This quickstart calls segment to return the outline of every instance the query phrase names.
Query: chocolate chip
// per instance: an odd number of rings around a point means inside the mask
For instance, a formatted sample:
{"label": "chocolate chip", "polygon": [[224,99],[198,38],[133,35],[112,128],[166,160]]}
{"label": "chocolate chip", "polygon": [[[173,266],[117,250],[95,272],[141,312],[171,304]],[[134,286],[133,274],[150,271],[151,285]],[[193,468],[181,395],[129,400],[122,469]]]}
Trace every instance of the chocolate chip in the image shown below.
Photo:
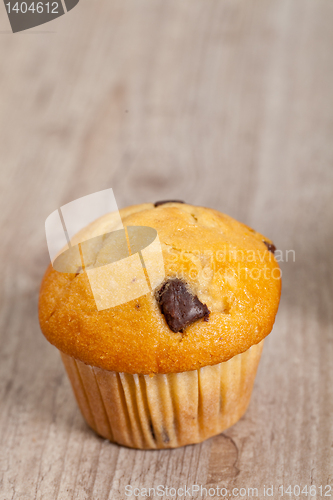
{"label": "chocolate chip", "polygon": [[169,203],[182,203],[182,204],[186,202],[179,200],[165,200],[163,201],[158,201],[154,203],[154,206],[157,207],[164,204]]}
{"label": "chocolate chip", "polygon": [[270,243],[267,242],[263,240],[263,241],[266,246],[268,250],[274,254],[274,253],[276,250],[276,248],[274,244]]}
{"label": "chocolate chip", "polygon": [[157,293],[156,297],[160,307],[162,314],[164,314],[166,321],[170,329],[174,332],[182,332],[186,326],[201,318],[208,318],[210,312],[206,305],[201,303],[197,296],[191,294],[184,282],[178,278],[172,278],[165,282]]}

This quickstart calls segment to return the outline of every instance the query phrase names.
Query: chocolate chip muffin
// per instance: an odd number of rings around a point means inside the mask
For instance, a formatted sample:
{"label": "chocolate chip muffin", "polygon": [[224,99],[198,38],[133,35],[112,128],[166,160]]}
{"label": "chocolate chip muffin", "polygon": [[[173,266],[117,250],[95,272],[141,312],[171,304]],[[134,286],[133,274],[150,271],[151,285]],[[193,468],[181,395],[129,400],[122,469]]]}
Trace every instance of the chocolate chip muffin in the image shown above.
{"label": "chocolate chip muffin", "polygon": [[[112,213],[99,218],[72,239],[72,245],[85,242],[79,252],[63,257],[66,266],[50,265],[40,287],[39,316],[42,332],[49,341],[59,349],[81,411],[88,424],[100,435],[114,442],[131,447],[144,449],[169,448],[200,442],[234,424],[244,413],[248,406],[264,340],[273,327],[281,292],[280,270],[274,255],[275,248],[272,241],[247,226],[216,210],[190,205],[178,200],[131,206],[120,211],[123,229]],[[119,250],[120,236],[125,246],[125,252]],[[158,235],[150,247],[152,239],[148,230]],[[139,237],[138,228],[146,231]]]}

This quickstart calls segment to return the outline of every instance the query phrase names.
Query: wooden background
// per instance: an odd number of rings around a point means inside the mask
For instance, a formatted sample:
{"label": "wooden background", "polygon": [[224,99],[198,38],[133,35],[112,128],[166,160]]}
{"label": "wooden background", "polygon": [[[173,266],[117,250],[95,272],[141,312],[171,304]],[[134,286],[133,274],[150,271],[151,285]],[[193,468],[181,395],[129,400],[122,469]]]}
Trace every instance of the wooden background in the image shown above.
{"label": "wooden background", "polygon": [[[258,488],[262,499],[264,485],[324,485],[333,484],[333,335],[332,331],[333,207],[333,3],[329,0],[82,0],[78,6],[63,17],[28,32],[12,35],[4,8],[0,6],[0,140],[0,204],[1,254],[0,349],[0,500],[125,499],[125,484],[139,487],[165,485],[176,487],[192,485]],[[65,202],[112,186],[119,206],[176,197],[191,203],[216,208],[254,227],[273,240],[280,250],[295,249],[296,261],[283,262],[283,295],[274,330],[267,339],[249,410],[237,424],[219,436],[200,444],[170,451],[134,451],[108,443],[87,428],[77,408],[58,353],[40,334],[37,316],[38,287],[48,261],[43,222],[50,213]]]}

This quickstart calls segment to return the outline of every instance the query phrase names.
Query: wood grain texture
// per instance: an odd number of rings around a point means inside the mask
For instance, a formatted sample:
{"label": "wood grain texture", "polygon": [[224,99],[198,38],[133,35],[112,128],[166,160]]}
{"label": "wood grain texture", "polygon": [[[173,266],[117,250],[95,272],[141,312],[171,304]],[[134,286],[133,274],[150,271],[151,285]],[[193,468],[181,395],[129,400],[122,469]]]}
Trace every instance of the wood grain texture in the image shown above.
{"label": "wood grain texture", "polygon": [[[30,32],[10,35],[4,9],[0,9],[1,96],[0,101],[1,270],[0,337],[0,500],[125,499],[125,485],[136,487],[192,485],[257,488],[262,499],[264,485],[324,485],[333,483],[333,334],[332,330],[333,196],[333,4],[328,0],[167,0],[83,1],[67,15]],[[244,417],[226,432],[199,445],[165,451],[136,451],[110,444],[88,429],[79,413],[57,351],[43,337],[38,327],[37,302],[40,281],[48,260],[44,231],[44,219],[61,204],[107,187],[113,187],[119,206],[170,198],[213,207],[239,219],[272,239],[280,250],[294,249],[296,258],[282,263],[283,279],[282,299],[275,327],[266,342],[250,406]]]}

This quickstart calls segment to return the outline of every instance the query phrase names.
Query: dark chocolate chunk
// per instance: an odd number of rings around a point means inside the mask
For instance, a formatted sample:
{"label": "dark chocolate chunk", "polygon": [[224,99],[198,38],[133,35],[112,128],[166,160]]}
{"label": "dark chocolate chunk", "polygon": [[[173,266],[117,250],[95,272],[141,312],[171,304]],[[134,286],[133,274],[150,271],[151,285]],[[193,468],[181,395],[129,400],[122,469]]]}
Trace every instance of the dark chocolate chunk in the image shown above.
{"label": "dark chocolate chunk", "polygon": [[174,332],[180,332],[188,325],[201,318],[208,318],[210,312],[206,305],[200,302],[197,296],[191,294],[184,282],[178,278],[172,278],[165,282],[157,293],[156,297],[160,307],[162,314],[164,314],[166,321],[170,329]]}
{"label": "dark chocolate chunk", "polygon": [[182,203],[182,204],[186,202],[179,200],[164,200],[162,201],[158,201],[154,203],[154,206],[157,207],[164,204],[169,203]]}
{"label": "dark chocolate chunk", "polygon": [[274,244],[266,242],[267,241],[263,241],[265,245],[266,245],[268,250],[274,254],[274,253],[276,250],[276,248]]}

